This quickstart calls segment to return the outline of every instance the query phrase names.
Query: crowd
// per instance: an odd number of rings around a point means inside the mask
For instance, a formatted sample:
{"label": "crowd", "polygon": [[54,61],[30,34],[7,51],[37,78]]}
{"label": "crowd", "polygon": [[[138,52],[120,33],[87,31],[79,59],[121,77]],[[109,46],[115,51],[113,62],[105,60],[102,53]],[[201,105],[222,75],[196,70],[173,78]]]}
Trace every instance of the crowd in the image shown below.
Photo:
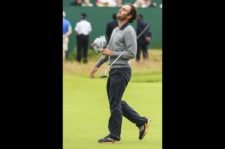
{"label": "crowd", "polygon": [[130,0],[129,1],[127,0],[91,0],[93,1],[87,0],[74,0],[71,4],[73,5],[85,7],[91,7],[95,6],[100,7],[121,7],[122,5],[122,3],[128,3],[132,1],[133,2],[135,7],[138,8],[142,8],[157,7],[162,8],[162,3],[160,3],[155,0],[132,0],[134,1]]}
{"label": "crowd", "polygon": [[[69,39],[72,38],[76,38],[76,55],[74,58],[77,62],[82,63],[80,62],[87,63],[88,63],[88,51],[90,43],[89,38],[90,33],[91,35],[92,29],[92,23],[86,18],[88,17],[86,13],[81,13],[80,15],[80,19],[75,25],[73,29],[72,28],[70,21],[66,18],[66,14],[63,10],[63,61],[69,57],[68,50]],[[136,31],[137,41],[137,47],[136,62],[140,62],[142,56],[144,60],[149,60],[149,48],[148,48],[151,42],[152,36],[151,28],[151,24],[144,20],[144,16],[142,14],[138,14],[136,19],[137,23]],[[106,23],[105,34],[108,43],[111,37],[111,35],[113,31],[118,25],[117,18],[115,13],[113,13],[112,16],[112,20]],[[96,0],[96,6],[113,7],[118,7],[122,4],[122,0]],[[133,5],[136,7],[140,7],[144,8],[152,6],[157,6],[151,1],[153,0],[136,0],[136,1]],[[75,0],[76,4],[82,6],[92,6],[94,5],[90,3],[90,0]],[[72,32],[75,32],[76,36],[77,37],[71,37]]]}

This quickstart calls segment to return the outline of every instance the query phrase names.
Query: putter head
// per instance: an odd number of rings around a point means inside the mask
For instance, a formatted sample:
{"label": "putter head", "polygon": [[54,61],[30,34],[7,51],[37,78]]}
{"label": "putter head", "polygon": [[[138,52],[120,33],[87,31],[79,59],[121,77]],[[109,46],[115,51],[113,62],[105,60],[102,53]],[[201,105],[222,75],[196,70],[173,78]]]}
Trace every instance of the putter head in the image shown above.
{"label": "putter head", "polygon": [[101,74],[100,73],[99,78],[107,78],[107,75],[105,74]]}

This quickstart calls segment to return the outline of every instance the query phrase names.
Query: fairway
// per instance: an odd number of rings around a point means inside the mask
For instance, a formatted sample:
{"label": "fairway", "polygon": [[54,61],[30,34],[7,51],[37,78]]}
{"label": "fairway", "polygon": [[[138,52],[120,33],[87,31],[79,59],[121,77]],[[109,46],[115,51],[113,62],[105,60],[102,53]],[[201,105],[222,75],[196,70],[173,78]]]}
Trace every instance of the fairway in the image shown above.
{"label": "fairway", "polygon": [[138,138],[138,128],[132,123],[125,118],[123,118],[121,134],[121,144],[98,144],[97,140],[109,134],[107,126],[110,113],[108,101],[106,93],[106,79],[91,79],[87,77],[81,77],[69,74],[63,75],[63,149],[150,149],[162,149],[162,81],[152,82],[129,82],[128,86],[122,98],[141,115],[150,118],[152,122],[151,123],[147,134],[141,142]]}

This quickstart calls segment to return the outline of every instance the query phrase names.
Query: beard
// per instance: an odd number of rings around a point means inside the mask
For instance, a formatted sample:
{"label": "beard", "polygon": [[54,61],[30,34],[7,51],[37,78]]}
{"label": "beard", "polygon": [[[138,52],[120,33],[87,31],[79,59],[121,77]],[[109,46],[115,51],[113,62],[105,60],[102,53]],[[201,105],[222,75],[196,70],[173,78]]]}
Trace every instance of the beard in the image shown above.
{"label": "beard", "polygon": [[122,15],[117,14],[116,18],[118,19],[116,20],[124,21],[122,20],[126,20],[127,15],[120,16]]}

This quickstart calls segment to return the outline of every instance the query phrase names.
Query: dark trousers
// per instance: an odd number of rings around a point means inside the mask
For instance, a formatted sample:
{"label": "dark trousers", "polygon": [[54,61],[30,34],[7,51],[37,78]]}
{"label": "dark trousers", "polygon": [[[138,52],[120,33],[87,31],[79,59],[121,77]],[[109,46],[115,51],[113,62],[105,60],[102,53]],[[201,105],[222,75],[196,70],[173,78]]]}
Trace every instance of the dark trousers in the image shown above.
{"label": "dark trousers", "polygon": [[140,61],[141,52],[142,50],[143,57],[146,61],[148,58],[148,44],[142,43],[138,43],[137,48],[136,61]]}
{"label": "dark trousers", "polygon": [[88,58],[87,60],[88,56],[88,41],[89,37],[88,35],[84,35],[80,34],[82,35],[77,35],[77,61],[80,62],[81,62],[82,56],[82,50],[83,52],[83,62],[87,62]]}
{"label": "dark trousers", "polygon": [[138,127],[142,126],[147,120],[145,117],[142,117],[134,110],[124,101],[122,99],[123,94],[128,83],[131,77],[131,68],[127,67],[125,68],[115,68],[111,69],[109,73],[109,77],[107,83],[107,93],[109,101],[111,115],[110,115],[108,127],[110,132],[110,136],[117,139],[120,139],[122,120],[122,116],[124,116]]}

